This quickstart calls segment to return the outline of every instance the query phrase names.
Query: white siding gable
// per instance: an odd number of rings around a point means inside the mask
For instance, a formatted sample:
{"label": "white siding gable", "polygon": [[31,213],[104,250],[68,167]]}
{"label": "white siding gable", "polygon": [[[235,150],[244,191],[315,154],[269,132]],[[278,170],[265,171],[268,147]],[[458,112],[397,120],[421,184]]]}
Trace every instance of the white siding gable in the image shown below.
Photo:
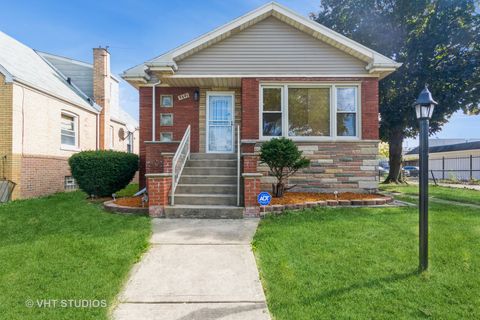
{"label": "white siding gable", "polygon": [[255,74],[276,75],[364,75],[368,74],[365,62],[351,56],[334,47],[323,42],[271,16],[248,28],[177,62],[178,68],[176,75],[242,75]]}

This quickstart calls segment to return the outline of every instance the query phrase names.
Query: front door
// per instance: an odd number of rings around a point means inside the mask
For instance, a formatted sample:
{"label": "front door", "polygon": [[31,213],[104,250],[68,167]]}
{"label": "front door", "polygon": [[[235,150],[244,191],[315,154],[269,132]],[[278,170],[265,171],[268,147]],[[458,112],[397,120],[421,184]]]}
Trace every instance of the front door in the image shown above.
{"label": "front door", "polygon": [[233,130],[234,120],[234,94],[227,92],[208,92],[207,95],[206,127],[207,143],[207,153],[234,153],[234,134]]}

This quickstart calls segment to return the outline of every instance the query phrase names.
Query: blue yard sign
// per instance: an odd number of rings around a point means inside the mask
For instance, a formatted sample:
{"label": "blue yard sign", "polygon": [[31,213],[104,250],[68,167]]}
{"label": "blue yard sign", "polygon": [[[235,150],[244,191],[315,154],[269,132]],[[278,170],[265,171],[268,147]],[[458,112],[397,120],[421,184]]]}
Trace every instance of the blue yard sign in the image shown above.
{"label": "blue yard sign", "polygon": [[271,200],[271,195],[267,192],[261,192],[258,196],[257,201],[258,199],[258,203],[262,206],[266,206],[270,204]]}

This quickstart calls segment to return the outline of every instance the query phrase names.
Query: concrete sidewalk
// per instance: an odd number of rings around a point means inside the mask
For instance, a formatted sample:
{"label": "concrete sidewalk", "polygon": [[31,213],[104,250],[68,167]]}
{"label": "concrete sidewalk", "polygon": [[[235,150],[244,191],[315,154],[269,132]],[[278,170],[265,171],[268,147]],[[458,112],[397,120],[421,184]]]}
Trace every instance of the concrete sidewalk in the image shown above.
{"label": "concrete sidewalk", "polygon": [[154,320],[220,319],[224,320],[249,319],[262,320],[270,319],[250,244],[258,223],[257,219],[222,220],[180,219],[154,219],[153,224],[152,246],[140,263],[135,266],[125,288],[119,297],[120,303],[112,314],[115,320],[137,319]]}

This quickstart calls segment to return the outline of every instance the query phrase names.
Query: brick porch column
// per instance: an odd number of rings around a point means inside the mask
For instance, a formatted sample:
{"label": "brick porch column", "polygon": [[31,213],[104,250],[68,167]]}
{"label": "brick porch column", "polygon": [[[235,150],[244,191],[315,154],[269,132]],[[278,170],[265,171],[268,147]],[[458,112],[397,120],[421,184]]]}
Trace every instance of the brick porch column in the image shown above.
{"label": "brick porch column", "polygon": [[164,172],[154,173],[148,173],[145,175],[147,182],[147,189],[149,200],[149,215],[152,217],[165,217],[165,207],[169,205],[169,197],[172,185],[172,165],[173,153],[162,153],[160,158],[162,170]]}
{"label": "brick porch column", "polygon": [[257,172],[258,156],[253,154],[245,154],[243,157],[242,169],[243,185],[243,195],[245,211],[244,212],[244,216],[249,217],[258,217],[260,214],[260,209],[257,201],[257,197],[261,190],[260,189],[261,185],[260,181],[262,174]]}

